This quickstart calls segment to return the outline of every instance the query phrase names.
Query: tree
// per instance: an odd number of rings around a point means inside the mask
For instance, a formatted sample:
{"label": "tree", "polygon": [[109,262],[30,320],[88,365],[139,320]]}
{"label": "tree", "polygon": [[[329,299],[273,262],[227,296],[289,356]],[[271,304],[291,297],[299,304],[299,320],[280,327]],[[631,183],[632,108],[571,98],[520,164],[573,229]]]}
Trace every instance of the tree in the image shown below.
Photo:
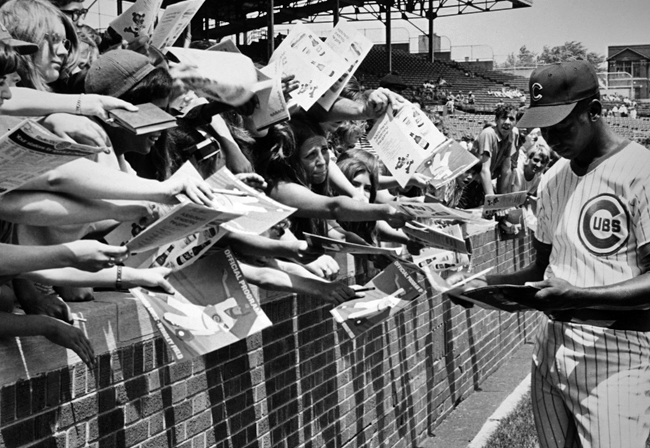
{"label": "tree", "polygon": [[527,49],[525,45],[519,49],[519,52],[516,56],[514,52],[509,54],[506,59],[502,66],[503,68],[520,67],[527,67],[536,66],[537,58],[538,60],[537,54]]}
{"label": "tree", "polygon": [[540,57],[540,62],[547,64],[569,61],[577,59],[582,59],[587,60],[592,63],[597,70],[599,70],[599,66],[605,61],[605,56],[599,54],[595,52],[589,52],[582,43],[574,41],[567,42],[563,45],[550,48],[545,45]]}

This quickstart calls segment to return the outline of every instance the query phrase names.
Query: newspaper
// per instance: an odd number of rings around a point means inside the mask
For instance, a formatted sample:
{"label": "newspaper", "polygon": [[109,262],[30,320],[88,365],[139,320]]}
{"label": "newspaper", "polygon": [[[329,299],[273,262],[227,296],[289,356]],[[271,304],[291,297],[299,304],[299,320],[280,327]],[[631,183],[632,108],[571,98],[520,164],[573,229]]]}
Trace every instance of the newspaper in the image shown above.
{"label": "newspaper", "polygon": [[245,103],[258,91],[267,87],[268,83],[259,83],[255,67],[251,59],[240,53],[220,51],[209,51],[176,47],[166,47],[167,51],[188,68],[178,73],[177,77],[198,94],[234,106],[239,106]]}
{"label": "newspaper", "polygon": [[205,0],[189,0],[170,5],[166,8],[164,13],[154,30],[150,44],[159,49],[172,45],[179,37],[183,31],[190,23],[192,19],[203,4]]}
{"label": "newspaper", "polygon": [[331,35],[326,39],[325,43],[339,55],[343,57],[347,63],[348,67],[344,74],[330,87],[318,101],[318,102],[325,110],[329,110],[348,82],[372,48],[373,43],[352,25],[344,21],[339,21],[333,30]]}
{"label": "newspaper", "polygon": [[100,148],[72,143],[53,134],[35,121],[27,119],[22,121],[0,138],[0,196],[57,167],[79,158],[93,155],[100,151]]}
{"label": "newspaper", "polygon": [[383,255],[391,257],[398,256],[402,248],[385,248],[369,245],[356,244],[308,233],[303,233],[304,236],[309,246],[327,251],[334,252],[346,253],[354,255]]}
{"label": "newspaper", "polygon": [[272,325],[244,278],[237,262],[228,248],[200,260],[191,266],[170,276],[170,283],[178,290],[175,295],[151,291],[141,288],[132,288],[131,293],[142,302],[151,315],[158,329],[177,360],[183,360],[206,354],[241,340]]}
{"label": "newspaper", "polygon": [[277,202],[241,181],[225,167],[224,167],[205,180],[209,185],[218,190],[228,190],[234,193],[230,195],[222,195],[222,199],[227,200],[231,207],[236,210],[246,211],[246,214],[223,224],[222,228],[233,232],[253,234],[260,234],[268,230],[273,226],[292,215],[296,209]]}
{"label": "newspaper", "polygon": [[270,62],[280,61],[282,68],[282,77],[295,74],[295,80],[299,82],[299,88],[291,92],[290,96],[296,100],[298,105],[308,111],[315,103],[349,68],[348,62],[340,55],[326,44],[305,25],[299,24],[292,27],[291,31],[271,56]]}
{"label": "newspaper", "polygon": [[440,229],[422,224],[416,221],[407,223],[402,231],[410,238],[427,246],[437,248],[450,250],[464,254],[468,254],[467,244],[463,238],[461,229],[458,224]]}
{"label": "newspaper", "polygon": [[336,321],[340,323],[351,339],[358,336],[377,324],[386,320],[402,309],[419,296],[425,292],[415,277],[411,275],[402,263],[395,261],[363,287],[374,288],[365,292],[365,297],[344,302],[330,311]]}
{"label": "newspaper", "polygon": [[134,4],[108,24],[115,31],[126,41],[130,43],[142,36],[151,36],[153,30],[154,22],[161,7],[163,0],[137,0]]}
{"label": "newspaper", "polygon": [[160,266],[169,268],[173,271],[177,271],[186,268],[190,266],[204,255],[211,247],[223,237],[224,232],[220,232],[218,227],[211,227],[159,248],[151,255],[147,264],[139,267],[156,267]]}

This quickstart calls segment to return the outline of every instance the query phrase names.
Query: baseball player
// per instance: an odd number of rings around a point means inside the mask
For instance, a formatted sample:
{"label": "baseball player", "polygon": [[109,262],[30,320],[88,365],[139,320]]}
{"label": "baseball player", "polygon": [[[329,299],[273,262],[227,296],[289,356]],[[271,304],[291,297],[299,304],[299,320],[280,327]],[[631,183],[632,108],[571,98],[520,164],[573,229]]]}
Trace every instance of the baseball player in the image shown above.
{"label": "baseball player", "polygon": [[532,362],[532,398],[536,425],[541,447],[645,447],[650,427],[650,266],[650,150],[615,134],[603,119],[597,77],[592,65],[586,61],[574,61],[538,68],[530,77],[531,105],[519,122],[523,128],[541,127],[544,140],[562,157],[543,177],[539,188],[538,227],[534,242],[537,254],[535,262],[518,272],[490,276],[469,285],[530,283],[541,289],[534,297],[548,317],[540,328]]}

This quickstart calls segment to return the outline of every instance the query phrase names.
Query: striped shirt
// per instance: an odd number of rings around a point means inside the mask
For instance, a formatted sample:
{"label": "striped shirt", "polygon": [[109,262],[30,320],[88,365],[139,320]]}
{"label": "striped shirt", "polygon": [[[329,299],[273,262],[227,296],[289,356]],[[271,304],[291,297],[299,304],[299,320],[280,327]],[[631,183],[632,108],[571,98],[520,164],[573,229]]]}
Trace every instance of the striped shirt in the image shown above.
{"label": "striped shirt", "polygon": [[537,239],[546,244],[552,244],[550,263],[545,276],[562,278],[576,287],[591,287],[613,284],[639,276],[643,272],[636,249],[650,241],[650,151],[637,143],[631,143],[612,153],[584,175],[578,176],[572,171],[569,160],[561,159],[543,176],[540,185]]}

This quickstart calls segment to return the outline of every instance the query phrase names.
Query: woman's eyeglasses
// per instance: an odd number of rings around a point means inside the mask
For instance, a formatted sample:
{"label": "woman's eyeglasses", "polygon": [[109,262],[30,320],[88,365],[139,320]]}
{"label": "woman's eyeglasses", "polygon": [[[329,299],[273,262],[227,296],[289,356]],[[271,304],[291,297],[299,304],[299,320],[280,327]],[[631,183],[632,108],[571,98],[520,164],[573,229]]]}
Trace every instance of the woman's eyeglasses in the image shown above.
{"label": "woman's eyeglasses", "polygon": [[70,52],[72,45],[71,41],[57,34],[53,34],[45,33],[45,37],[49,44],[53,52],[58,46],[62,44],[66,51]]}

